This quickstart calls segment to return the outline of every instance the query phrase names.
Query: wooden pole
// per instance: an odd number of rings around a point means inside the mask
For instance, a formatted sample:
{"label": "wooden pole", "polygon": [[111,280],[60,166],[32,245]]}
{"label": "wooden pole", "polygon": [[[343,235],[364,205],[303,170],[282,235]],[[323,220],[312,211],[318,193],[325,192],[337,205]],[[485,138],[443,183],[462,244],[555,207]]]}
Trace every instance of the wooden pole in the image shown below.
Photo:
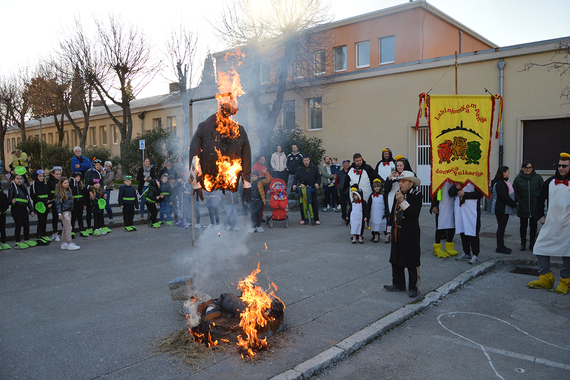
{"label": "wooden pole", "polygon": [[457,69],[458,65],[457,58],[457,51],[455,51],[455,86],[455,91],[456,97],[458,94],[458,76]]}

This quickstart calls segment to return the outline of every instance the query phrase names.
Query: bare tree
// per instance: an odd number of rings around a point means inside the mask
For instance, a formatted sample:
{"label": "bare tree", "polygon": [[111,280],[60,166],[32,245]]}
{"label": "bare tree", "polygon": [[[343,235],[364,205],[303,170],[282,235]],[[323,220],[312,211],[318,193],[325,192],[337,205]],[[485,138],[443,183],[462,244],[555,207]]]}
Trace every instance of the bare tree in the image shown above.
{"label": "bare tree", "polygon": [[[59,93],[63,106],[63,112],[74,128],[77,134],[81,149],[85,148],[87,135],[89,130],[91,110],[93,106],[94,86],[93,81],[89,78],[98,77],[103,72],[100,57],[96,52],[94,42],[85,34],[80,20],[76,18],[74,29],[65,34],[64,38],[60,40],[59,48],[54,57],[50,59],[49,64],[54,75],[63,81],[70,84],[67,93],[63,92]],[[83,125],[80,126],[73,116],[71,112],[80,110],[83,116]]]}
{"label": "bare tree", "polygon": [[[535,67],[545,67],[548,71],[552,70],[556,72],[561,76],[570,74],[570,63],[569,59],[570,55],[570,40],[566,40],[557,42],[555,46],[555,52],[551,62],[545,63],[544,64],[532,62],[525,64],[523,71],[527,71]],[[566,86],[562,92],[560,96],[570,100],[570,86]]]}
{"label": "bare tree", "polygon": [[25,123],[28,118],[28,114],[31,105],[29,99],[29,95],[27,91],[27,85],[30,81],[27,68],[22,68],[18,74],[14,74],[3,80],[2,91],[2,100],[11,119],[19,128],[21,133],[21,141],[25,142],[27,138],[26,136]]}
{"label": "bare tree", "polygon": [[181,103],[184,115],[184,120],[183,129],[184,133],[183,140],[185,144],[189,145],[190,141],[190,125],[189,102],[192,95],[192,88],[196,81],[196,75],[199,71],[199,63],[196,58],[198,47],[198,38],[196,33],[187,30],[181,25],[179,31],[172,31],[170,38],[166,44],[166,52],[169,59],[169,68],[176,79],[180,92]]}
{"label": "bare tree", "polygon": [[[280,114],[287,89],[300,93],[313,92],[317,95],[322,95],[333,76],[316,78],[316,67],[332,61],[332,47],[334,43],[331,34],[325,27],[330,21],[328,0],[270,0],[263,3],[263,7],[258,7],[259,3],[252,0],[236,0],[222,12],[221,21],[214,25],[218,35],[226,41],[230,47],[239,47],[245,54],[245,58],[242,81],[247,98],[253,102],[257,114],[261,143],[267,142]],[[273,77],[268,86],[260,87],[260,73],[262,63],[270,66]],[[263,103],[263,95],[268,92],[276,94],[270,106]]]}
{"label": "bare tree", "polygon": [[[109,116],[114,122],[121,134],[120,148],[122,153],[132,137],[133,125],[131,110],[131,102],[136,96],[153,78],[158,71],[158,64],[152,62],[150,42],[144,34],[134,26],[125,24],[119,19],[111,15],[107,23],[100,20],[95,20],[98,33],[98,43],[101,49],[100,53],[104,66],[102,73],[93,73],[88,78],[89,83],[93,84],[94,88],[102,102]],[[122,116],[119,121],[104,100],[108,100],[122,108]]]}
{"label": "bare tree", "polygon": [[14,123],[12,118],[12,114],[9,108],[11,106],[11,102],[9,99],[9,83],[6,78],[2,77],[0,80],[0,156],[2,161],[6,162],[5,158],[5,154],[4,139],[8,128]]}

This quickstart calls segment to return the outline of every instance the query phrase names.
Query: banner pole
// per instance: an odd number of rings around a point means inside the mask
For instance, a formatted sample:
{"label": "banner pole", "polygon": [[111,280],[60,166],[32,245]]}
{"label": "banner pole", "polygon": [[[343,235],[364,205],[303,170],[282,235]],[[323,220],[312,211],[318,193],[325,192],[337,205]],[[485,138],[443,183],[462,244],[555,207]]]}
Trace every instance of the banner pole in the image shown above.
{"label": "banner pole", "polygon": [[458,93],[458,76],[457,67],[458,66],[457,59],[457,51],[455,51],[455,86],[455,94],[457,97]]}

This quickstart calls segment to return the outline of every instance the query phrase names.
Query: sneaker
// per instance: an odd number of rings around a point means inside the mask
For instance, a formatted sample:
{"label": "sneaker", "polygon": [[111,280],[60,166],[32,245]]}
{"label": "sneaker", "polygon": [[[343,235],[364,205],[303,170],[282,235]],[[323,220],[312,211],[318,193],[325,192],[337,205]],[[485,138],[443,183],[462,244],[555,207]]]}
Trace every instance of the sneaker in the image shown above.
{"label": "sneaker", "polygon": [[232,229],[235,231],[240,231],[240,228],[237,226],[236,226]]}
{"label": "sneaker", "polygon": [[[201,226],[198,222],[195,226],[195,229],[200,229],[201,227]],[[191,222],[190,225],[191,227]]]}
{"label": "sneaker", "polygon": [[316,225],[320,225],[321,224],[319,220],[318,219],[315,223]]}
{"label": "sneaker", "polygon": [[496,248],[495,252],[498,253],[507,254],[511,254],[512,251],[513,250],[504,246],[502,247],[500,247]]}
{"label": "sneaker", "polygon": [[81,248],[74,243],[72,243],[68,245],[67,250],[74,251],[74,250],[78,250]]}
{"label": "sneaker", "polygon": [[62,243],[60,247],[62,250],[67,250],[68,248],[68,243]]}
{"label": "sneaker", "polygon": [[256,228],[257,230],[257,232],[262,233],[264,233],[265,232],[263,228],[261,226]]}
{"label": "sneaker", "polygon": [[109,219],[108,223],[109,222],[110,223],[114,223],[114,220],[113,219]]}
{"label": "sneaker", "polygon": [[477,264],[478,260],[478,256],[474,255],[473,255],[471,259],[470,259],[468,263],[471,264]]}
{"label": "sneaker", "polygon": [[469,253],[469,255],[465,253],[455,259],[458,261],[463,260],[469,260],[471,259],[471,255]]}
{"label": "sneaker", "polygon": [[305,220],[301,220],[300,223],[300,225],[304,225],[305,224]]}
{"label": "sneaker", "polygon": [[94,236],[99,236],[101,235],[101,231],[100,229],[96,229],[93,233]]}
{"label": "sneaker", "polygon": [[254,233],[258,233],[259,232],[257,227],[254,228]]}
{"label": "sneaker", "polygon": [[247,232],[250,233],[254,233],[255,232],[255,228],[251,227],[253,228],[248,229]]}
{"label": "sneaker", "polygon": [[332,208],[333,213],[334,212],[338,212],[339,210],[336,208]]}
{"label": "sneaker", "polygon": [[51,239],[54,241],[59,242],[60,240],[60,236],[56,233],[52,235]]}
{"label": "sneaker", "polygon": [[231,225],[226,225],[226,231],[231,231],[232,229]]}
{"label": "sneaker", "polygon": [[341,205],[338,205],[336,209],[338,210],[336,211],[341,211]]}

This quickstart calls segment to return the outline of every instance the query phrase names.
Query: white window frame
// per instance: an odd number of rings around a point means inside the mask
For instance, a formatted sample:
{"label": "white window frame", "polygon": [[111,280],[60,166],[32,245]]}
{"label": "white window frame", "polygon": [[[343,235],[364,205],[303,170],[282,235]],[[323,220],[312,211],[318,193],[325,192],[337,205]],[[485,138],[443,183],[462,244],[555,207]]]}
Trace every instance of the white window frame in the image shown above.
{"label": "white window frame", "polygon": [[91,143],[92,146],[97,146],[97,128],[95,127],[90,127]]}
{"label": "white window frame", "polygon": [[153,129],[161,129],[162,127],[162,118],[154,118],[153,121]]}
{"label": "white window frame", "polygon": [[325,50],[320,50],[314,53],[314,75],[322,75],[326,74],[326,57]]}
{"label": "white window frame", "polygon": [[107,127],[105,126],[100,126],[100,130],[102,145],[108,145]]}
{"label": "white window frame", "polygon": [[176,121],[176,116],[171,116],[167,117],[167,127],[169,132],[171,133],[176,132],[176,126],[177,128]]}
{"label": "white window frame", "polygon": [[[367,41],[363,41],[358,43],[356,43],[356,68],[363,68],[370,67],[370,42],[368,39]],[[368,64],[362,65],[359,64],[359,60],[360,56],[359,53],[360,47],[365,45],[367,44],[368,46]]]}
{"label": "white window frame", "polygon": [[[322,123],[323,119],[322,108],[322,97],[318,97],[314,98],[311,98],[307,99],[308,122],[307,126],[307,130],[311,131],[315,131],[322,130],[323,128]],[[321,122],[321,124],[319,128],[312,128],[313,124],[312,110],[311,103],[312,101],[316,101],[317,100],[321,101],[320,102]]]}
{"label": "white window frame", "polygon": [[120,141],[120,131],[119,131],[117,126],[116,125],[112,125],[111,127],[112,133],[112,144],[114,145],[118,145]]}
{"label": "white window frame", "polygon": [[[335,72],[339,72],[346,71],[347,69],[347,47],[348,46],[344,45],[343,46],[339,46],[334,48],[333,50],[334,54],[334,70]],[[338,49],[342,49],[343,60],[342,69],[337,69],[337,51]]]}
{"label": "white window frame", "polygon": [[[391,35],[391,36],[380,37],[378,46],[379,48],[379,65],[390,64],[395,62],[395,35]],[[389,61],[383,61],[382,52],[382,41],[393,40],[393,55],[394,59]]]}

